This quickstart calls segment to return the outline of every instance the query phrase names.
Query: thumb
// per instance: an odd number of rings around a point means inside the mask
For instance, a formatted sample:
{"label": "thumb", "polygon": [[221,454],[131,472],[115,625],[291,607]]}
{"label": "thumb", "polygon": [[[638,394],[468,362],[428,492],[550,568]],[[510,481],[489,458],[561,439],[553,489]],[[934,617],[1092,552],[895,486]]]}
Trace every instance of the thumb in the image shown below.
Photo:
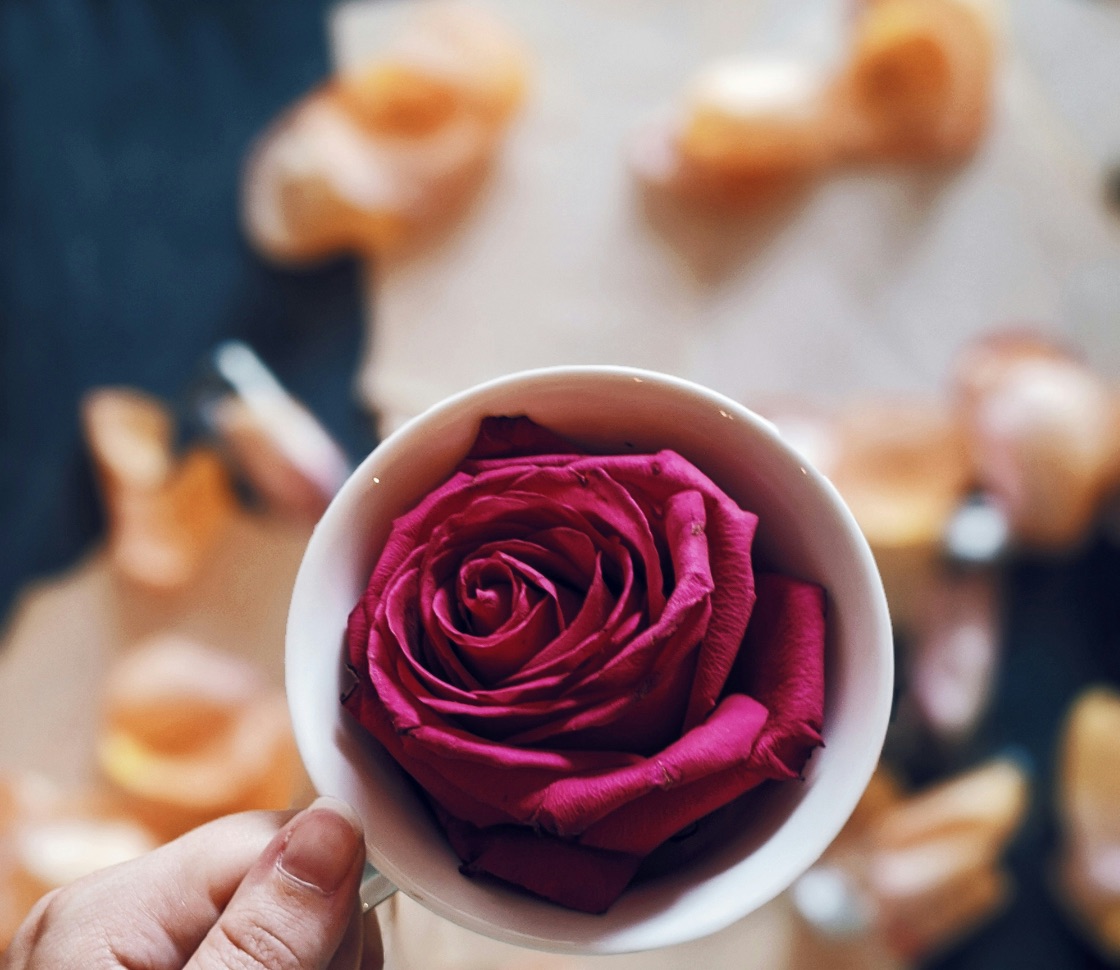
{"label": "thumb", "polygon": [[242,881],[232,899],[183,970],[325,970],[342,943],[355,910],[358,888],[365,857],[361,823],[348,805],[334,799],[320,798],[288,823],[268,845]]}

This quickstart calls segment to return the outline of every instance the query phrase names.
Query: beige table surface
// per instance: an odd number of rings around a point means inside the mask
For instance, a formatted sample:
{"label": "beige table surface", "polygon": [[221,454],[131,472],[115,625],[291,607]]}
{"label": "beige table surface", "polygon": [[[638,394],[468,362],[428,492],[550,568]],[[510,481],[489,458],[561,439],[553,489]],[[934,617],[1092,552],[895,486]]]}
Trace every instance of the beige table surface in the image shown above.
{"label": "beige table surface", "polygon": [[[1073,125],[1061,111],[1084,86],[1111,85],[1062,68],[1071,59],[1095,63],[1095,78],[1117,75],[1101,22],[1120,21],[1117,9],[1078,19],[1071,7],[1113,7],[1060,0],[979,0],[995,21],[1003,43],[991,130],[972,161],[948,172],[872,169],[841,172],[761,218],[706,226],[646,207],[624,164],[625,143],[637,125],[672,99],[693,73],[714,58],[752,51],[791,51],[827,64],[851,14],[852,0],[813,0],[794,5],[768,0],[625,0],[484,0],[525,38],[536,64],[533,88],[487,183],[467,215],[442,240],[416,254],[384,260],[369,277],[370,333],[358,393],[384,415],[387,427],[455,390],[511,370],[561,363],[622,363],[668,371],[706,383],[746,403],[775,395],[804,394],[828,403],[856,394],[936,391],[956,348],[970,336],[1008,322],[1033,322],[1068,336],[1120,375],[1120,343],[1114,338],[1120,303],[1120,227],[1101,203],[1100,164],[1081,133],[1111,126],[1120,144],[1120,112],[1108,111],[1096,96]],[[356,0],[338,7],[330,25],[338,64],[357,64],[392,34],[405,6],[398,0]]]}
{"label": "beige table surface", "polygon": [[122,579],[110,566],[103,552],[96,551],[65,573],[37,584],[25,591],[14,605],[0,639],[0,771],[37,770],[66,785],[84,783],[93,779],[93,751],[104,673],[114,659],[155,632],[178,631],[212,646],[253,660],[278,688],[283,682],[283,640],[288,600],[309,529],[241,513],[207,561],[197,581],[171,595],[144,590]]}

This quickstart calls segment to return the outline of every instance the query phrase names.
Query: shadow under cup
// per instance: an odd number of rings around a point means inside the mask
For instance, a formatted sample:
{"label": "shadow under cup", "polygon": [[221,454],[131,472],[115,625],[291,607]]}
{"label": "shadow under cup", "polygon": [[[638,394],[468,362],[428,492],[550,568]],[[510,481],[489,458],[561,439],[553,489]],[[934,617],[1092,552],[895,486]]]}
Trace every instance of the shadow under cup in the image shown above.
{"label": "shadow under cup", "polygon": [[[718,931],[774,898],[819,857],[852,812],[877,763],[888,720],[893,686],[892,635],[882,586],[867,543],[833,487],[781,440],[773,426],[713,391],[664,375],[619,367],[567,367],[532,371],[501,378],[446,400],[392,434],[353,472],[315,529],[297,577],[288,622],[286,669],[288,697],[298,748],[316,790],[351,802],[364,820],[370,861],[398,887],[436,913],[477,932],[522,946],[576,953],[619,953],[674,945]],[[734,814],[735,826],[721,828],[720,839],[677,868],[637,881],[601,916],[571,911],[485,879],[469,879],[409,781],[379,746],[345,714],[338,700],[347,682],[342,656],[347,616],[362,594],[393,519],[445,480],[468,451],[483,416],[523,414],[593,452],[648,452],[671,447],[693,462],[742,506],[759,516],[754,560],[767,568],[820,583],[828,593],[824,746],[812,755],[803,782],[770,783],[750,795],[750,815]]]}

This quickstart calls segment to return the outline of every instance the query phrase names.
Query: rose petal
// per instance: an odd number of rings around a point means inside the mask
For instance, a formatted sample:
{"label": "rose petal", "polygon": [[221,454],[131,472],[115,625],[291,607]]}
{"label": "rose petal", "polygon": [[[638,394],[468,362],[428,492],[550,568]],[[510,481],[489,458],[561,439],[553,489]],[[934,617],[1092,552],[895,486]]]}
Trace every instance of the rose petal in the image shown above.
{"label": "rose petal", "polygon": [[737,653],[755,601],[751,550],[758,517],[742,510],[693,465],[674,452],[664,451],[654,456],[623,456],[610,463],[610,474],[630,491],[648,493],[654,502],[668,502],[673,492],[662,494],[657,490],[695,490],[705,498],[705,531],[711,574],[720,576],[711,595],[712,611],[690,698],[684,729],[695,726],[713,709],[723,689]]}
{"label": "rose petal", "polygon": [[631,881],[641,862],[640,857],[604,850],[589,849],[555,837],[516,826],[499,826],[481,829],[439,811],[438,816],[452,846],[464,863],[462,870],[469,875],[488,874],[528,890],[546,899],[577,910],[596,914],[605,912]]}
{"label": "rose petal", "polygon": [[478,433],[468,455],[468,461],[475,460],[516,457],[521,458],[538,455],[575,455],[579,454],[568,441],[524,416],[489,416],[482,420]]}
{"label": "rose petal", "polygon": [[500,683],[511,671],[516,670],[539,651],[541,644],[551,642],[558,634],[558,608],[555,601],[540,597],[536,602],[523,597],[527,601],[519,606],[515,614],[506,625],[494,634],[478,637],[460,633],[452,628],[448,629],[437,600],[433,613],[444,626],[445,639],[465,666],[469,668],[483,686]]}
{"label": "rose petal", "polygon": [[824,715],[824,662],[826,601],[825,592],[819,585],[772,573],[757,576],[758,598],[732,677],[734,688],[757,698],[774,712],[759,742],[759,756],[767,758],[775,768],[782,767],[799,774],[812,750],[821,744]]}
{"label": "rose petal", "polygon": [[536,507],[553,505],[567,509],[578,515],[591,535],[621,541],[629,551],[636,568],[640,569],[648,599],[648,613],[653,618],[658,617],[664,605],[665,581],[662,571],[662,554],[645,512],[628,492],[612,479],[606,470],[584,462],[573,463],[562,468],[533,468],[518,479],[516,485],[519,495]]}
{"label": "rose petal", "polygon": [[645,855],[695,820],[727,804],[764,781],[796,777],[795,773],[775,767],[767,760],[758,758],[757,745],[769,716],[767,709],[750,697],[734,693],[723,699],[709,718],[651,760],[657,774],[657,785],[630,806],[619,805],[580,832],[579,841],[583,844]]}
{"label": "rose petal", "polygon": [[371,670],[378,654],[395,659],[402,655],[418,672],[423,670],[422,679],[433,685],[443,683],[468,691],[479,690],[483,685],[441,637],[426,636],[426,624],[422,623],[416,605],[420,595],[422,577],[419,569],[410,569],[403,572],[398,580],[389,584],[386,593],[384,610],[376,613],[367,639]]}
{"label": "rose petal", "polygon": [[[426,670],[417,670],[436,700],[445,701],[448,706],[437,708],[448,713],[476,714],[486,718],[527,705],[552,705],[560,703],[566,686],[573,677],[580,677],[583,667],[594,664],[598,653],[610,645],[611,633],[608,622],[614,605],[603,582],[597,578],[584,602],[581,612],[562,634],[548,647],[551,651],[558,643],[566,646],[567,656],[558,656],[555,661],[540,669],[539,675],[526,684],[509,677],[500,685],[472,690],[465,690],[435,678]],[[450,705],[463,704],[463,711]]]}
{"label": "rose petal", "polygon": [[[490,636],[506,624],[514,613],[514,592],[522,593],[511,568],[500,556],[473,559],[461,567],[454,592],[444,586],[448,606],[460,604],[464,607],[471,633],[478,636]],[[519,602],[524,595],[518,595]]]}
{"label": "rose petal", "polygon": [[[360,691],[348,703],[360,706],[356,713],[396,760],[439,802],[457,816],[480,826],[516,821],[564,836],[577,836],[620,807],[652,791],[686,785],[722,772],[732,772],[722,792],[725,802],[745,791],[744,781],[758,778],[732,769],[771,770],[768,761],[759,768],[751,763],[752,751],[766,719],[766,710],[749,698],[736,694],[724,700],[709,720],[652,758],[640,758],[617,751],[564,751],[522,748],[492,743],[442,722],[409,696],[406,690],[386,690],[386,704],[369,703]],[[377,670],[373,686],[379,690],[394,686]],[[654,846],[687,822],[651,836]],[[463,811],[464,797],[485,807],[469,806],[472,815]],[[788,777],[790,773],[784,770],[766,777]]]}

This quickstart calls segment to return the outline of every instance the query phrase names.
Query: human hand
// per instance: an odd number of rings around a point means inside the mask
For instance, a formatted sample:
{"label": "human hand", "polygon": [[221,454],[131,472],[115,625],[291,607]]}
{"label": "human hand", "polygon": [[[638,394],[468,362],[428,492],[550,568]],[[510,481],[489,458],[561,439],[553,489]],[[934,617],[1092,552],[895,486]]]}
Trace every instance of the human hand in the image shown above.
{"label": "human hand", "polygon": [[203,826],[138,859],[95,873],[42,898],[22,925],[6,954],[0,955],[0,970],[235,970],[379,970],[383,963],[380,937],[374,916],[364,922],[358,892],[365,856],[361,824],[348,806],[333,799],[320,799],[299,814],[254,812],[227,817]]}

